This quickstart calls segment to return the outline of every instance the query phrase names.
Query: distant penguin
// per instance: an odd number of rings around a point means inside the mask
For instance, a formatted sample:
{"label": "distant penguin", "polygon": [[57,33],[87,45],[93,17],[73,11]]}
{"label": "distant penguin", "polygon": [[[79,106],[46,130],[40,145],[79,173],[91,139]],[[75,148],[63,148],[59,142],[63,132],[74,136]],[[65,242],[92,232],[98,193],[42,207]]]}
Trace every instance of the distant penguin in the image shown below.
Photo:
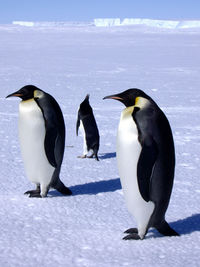
{"label": "distant penguin", "polygon": [[84,140],[83,152],[83,156],[79,156],[82,158],[87,158],[85,157],[92,158],[93,156],[98,160],[99,141],[100,137],[99,138],[99,133],[96,122],[93,112],[92,108],[89,103],[89,95],[86,95],[85,99],[84,100],[80,105],[78,112],[76,127],[76,133],[78,137],[78,135],[79,125],[80,127]]}
{"label": "distant penguin", "polygon": [[165,214],[168,206],[173,185],[175,162],[175,154],[173,138],[169,123],[165,115],[153,100],[141,90],[137,89],[130,89],[121,93],[104,97],[104,99],[116,99],[123,103],[126,107],[122,112],[119,124],[117,136],[117,159],[119,174],[126,202],[129,212],[133,215],[137,223],[137,228],[128,229],[125,233],[129,234],[123,239],[143,239],[150,227],[154,227],[162,234],[166,236],[179,236],[169,225],[165,219]]}
{"label": "distant penguin", "polygon": [[26,175],[30,181],[36,184],[36,190],[27,191],[25,194],[29,194],[30,197],[46,197],[50,187],[54,188],[64,195],[71,195],[72,193],[62,182],[59,177],[62,162],[64,153],[65,141],[65,127],[64,120],[61,109],[55,99],[51,95],[32,85],[28,85],[23,87],[19,90],[7,96],[7,98],[13,96],[20,97],[22,100],[19,105],[19,138],[22,156],[24,162]]}

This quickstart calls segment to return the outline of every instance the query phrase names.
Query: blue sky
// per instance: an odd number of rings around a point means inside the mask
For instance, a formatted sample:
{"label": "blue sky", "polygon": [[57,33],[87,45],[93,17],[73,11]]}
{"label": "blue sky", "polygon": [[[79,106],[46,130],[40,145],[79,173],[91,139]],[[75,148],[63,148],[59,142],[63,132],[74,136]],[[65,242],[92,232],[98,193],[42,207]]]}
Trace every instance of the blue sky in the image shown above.
{"label": "blue sky", "polygon": [[132,18],[141,18],[164,19],[200,19],[200,0],[97,0],[47,0],[0,0],[0,23],[10,23],[14,20],[39,21],[90,21],[96,18],[113,18],[118,17],[122,19],[127,17]]}

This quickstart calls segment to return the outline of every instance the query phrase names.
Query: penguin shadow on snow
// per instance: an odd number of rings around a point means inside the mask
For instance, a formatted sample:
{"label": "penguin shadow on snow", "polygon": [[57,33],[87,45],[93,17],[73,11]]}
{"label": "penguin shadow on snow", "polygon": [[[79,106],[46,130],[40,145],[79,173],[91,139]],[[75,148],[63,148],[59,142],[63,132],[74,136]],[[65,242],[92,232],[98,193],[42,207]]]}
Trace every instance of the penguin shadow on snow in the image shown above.
{"label": "penguin shadow on snow", "polygon": [[[113,192],[121,189],[121,185],[119,177],[115,179],[105,180],[94,182],[93,182],[71,186],[70,189],[72,192],[72,196],[83,195],[95,195],[99,193]],[[51,196],[57,196],[64,197],[63,195],[56,191],[53,191],[49,192],[50,197]]]}
{"label": "penguin shadow on snow", "polygon": [[101,153],[99,157],[99,159],[103,160],[106,159],[115,158],[116,156],[116,152],[111,152],[109,153]]}
{"label": "penguin shadow on snow", "polygon": [[171,226],[175,228],[179,233],[180,235],[184,235],[194,233],[192,232],[200,231],[200,214],[194,214],[184,219],[181,219],[175,222],[171,223]]}
{"label": "penguin shadow on snow", "polygon": [[[178,232],[180,236],[190,234],[197,231],[200,231],[200,214],[194,214],[184,219],[181,219],[170,223],[170,226]],[[149,234],[144,238],[146,239],[153,238],[151,237],[158,238],[162,238],[166,237],[162,235],[154,228],[153,228],[148,231]]]}
{"label": "penguin shadow on snow", "polygon": [[[72,196],[79,195],[96,194],[100,193],[113,192],[117,190],[120,190],[121,188],[120,178],[115,178],[117,179],[106,180],[94,182],[87,183],[73,186],[69,187],[72,192]],[[100,160],[104,160],[117,157],[116,156],[116,152],[110,152],[106,153],[101,153],[99,157]],[[51,197],[66,197],[57,191],[49,191],[48,195]]]}

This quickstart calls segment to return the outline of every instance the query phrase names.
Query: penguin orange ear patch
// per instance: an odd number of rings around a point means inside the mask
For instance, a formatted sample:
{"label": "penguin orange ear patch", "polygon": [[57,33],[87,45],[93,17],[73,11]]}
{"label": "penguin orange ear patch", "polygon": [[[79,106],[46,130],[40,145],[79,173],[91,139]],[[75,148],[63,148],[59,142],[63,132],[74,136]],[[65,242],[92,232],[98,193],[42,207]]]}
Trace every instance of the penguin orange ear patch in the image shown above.
{"label": "penguin orange ear patch", "polygon": [[135,100],[135,104],[136,106],[139,100],[139,97],[136,97]]}

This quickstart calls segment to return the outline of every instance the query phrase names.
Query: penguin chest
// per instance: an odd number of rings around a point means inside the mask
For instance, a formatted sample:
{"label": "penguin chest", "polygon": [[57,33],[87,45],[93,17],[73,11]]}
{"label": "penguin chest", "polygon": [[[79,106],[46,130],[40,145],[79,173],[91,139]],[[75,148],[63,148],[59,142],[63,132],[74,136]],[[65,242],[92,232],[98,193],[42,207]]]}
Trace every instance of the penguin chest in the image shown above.
{"label": "penguin chest", "polygon": [[85,129],[84,128],[82,120],[80,120],[80,132],[82,137],[83,135],[83,139],[87,138],[86,137]]}
{"label": "penguin chest", "polygon": [[19,108],[19,135],[20,145],[22,156],[24,162],[26,174],[30,181],[41,184],[42,183],[48,185],[50,182],[55,168],[50,165],[46,156],[44,145],[45,135],[46,133],[44,119],[41,110],[35,101],[36,100],[31,99],[33,100],[21,101]]}
{"label": "penguin chest", "polygon": [[[123,189],[128,202],[131,195],[136,201],[139,197],[139,190],[137,182],[137,165],[138,161],[141,151],[141,146],[138,140],[138,133],[136,125],[131,115],[121,118],[118,129],[117,140],[117,160],[120,177]],[[130,197],[129,195],[130,192]]]}
{"label": "penguin chest", "polygon": [[132,117],[133,107],[132,109],[126,108],[122,113],[118,129],[117,140],[117,161],[120,178],[127,206],[130,213],[135,217],[136,221],[140,224],[147,223],[149,218],[153,211],[153,203],[145,201],[142,197],[139,191],[137,176],[137,166],[140,155],[142,148],[138,140],[138,132],[137,127]]}

